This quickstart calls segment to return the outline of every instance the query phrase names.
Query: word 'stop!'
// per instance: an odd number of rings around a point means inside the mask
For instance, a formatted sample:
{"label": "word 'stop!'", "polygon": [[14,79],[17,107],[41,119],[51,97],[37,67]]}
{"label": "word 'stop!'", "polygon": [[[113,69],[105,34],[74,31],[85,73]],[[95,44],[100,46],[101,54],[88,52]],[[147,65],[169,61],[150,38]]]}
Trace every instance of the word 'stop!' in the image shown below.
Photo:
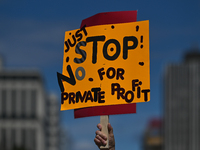
{"label": "word 'stop!'", "polygon": [[65,34],[63,64],[63,69],[62,74],[58,74],[58,80],[61,91],[61,110],[65,110],[96,106],[109,105],[124,104],[131,103],[146,102],[150,100],[150,89],[149,54],[149,21],[141,21],[139,22],[124,23],[107,25],[100,25],[89,27],[83,26],[82,28],[65,32]]}

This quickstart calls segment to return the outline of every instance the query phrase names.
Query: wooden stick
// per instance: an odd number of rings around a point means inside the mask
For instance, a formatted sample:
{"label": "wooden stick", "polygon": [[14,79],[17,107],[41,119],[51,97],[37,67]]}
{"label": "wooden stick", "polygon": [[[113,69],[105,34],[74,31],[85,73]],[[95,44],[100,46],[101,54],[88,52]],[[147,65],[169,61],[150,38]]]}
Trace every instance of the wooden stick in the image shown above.
{"label": "wooden stick", "polygon": [[102,131],[105,135],[106,133],[107,138],[107,142],[106,146],[100,146],[100,149],[108,149],[109,147],[109,139],[108,130],[108,126],[107,128],[109,121],[109,115],[102,115],[104,116],[100,116],[100,123],[102,126]]}

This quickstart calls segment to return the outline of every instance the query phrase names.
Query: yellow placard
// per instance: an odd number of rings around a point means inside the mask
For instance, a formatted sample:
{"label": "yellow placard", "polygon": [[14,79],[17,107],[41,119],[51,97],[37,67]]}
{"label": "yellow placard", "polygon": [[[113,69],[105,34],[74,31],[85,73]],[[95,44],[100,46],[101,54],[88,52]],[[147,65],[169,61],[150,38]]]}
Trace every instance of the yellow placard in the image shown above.
{"label": "yellow placard", "polygon": [[62,84],[61,103],[61,110],[65,110],[104,105],[111,105],[132,103],[145,102],[150,101],[150,94],[149,49],[149,20],[145,21],[126,23],[94,26],[90,27],[82,27],[81,29],[66,31],[65,34],[63,64],[63,70],[61,75],[59,76]]}

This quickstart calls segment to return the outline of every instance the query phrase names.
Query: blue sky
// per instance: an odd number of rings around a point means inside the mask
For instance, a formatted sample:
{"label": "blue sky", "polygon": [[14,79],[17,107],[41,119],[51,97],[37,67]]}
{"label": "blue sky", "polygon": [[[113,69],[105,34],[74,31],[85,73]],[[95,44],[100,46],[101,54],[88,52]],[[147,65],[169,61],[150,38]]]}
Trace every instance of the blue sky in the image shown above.
{"label": "blue sky", "polygon": [[[44,76],[45,80],[45,84],[48,92],[53,92],[59,96],[60,90],[57,81],[56,72],[62,72],[62,65],[64,34],[65,31],[71,30],[79,28],[81,21],[86,18],[101,12],[133,10],[138,10],[138,21],[146,20],[150,20],[150,67],[151,89],[151,101],[147,103],[143,103],[137,104],[137,114],[117,115],[110,116],[110,121],[113,127],[116,140],[116,149],[137,150],[141,150],[141,140],[143,132],[151,118],[162,116],[163,110],[162,106],[163,96],[162,77],[166,64],[173,62],[180,62],[184,53],[193,46],[200,46],[200,0],[183,1],[175,0],[164,1],[154,0],[142,0],[138,1],[128,0],[110,0],[92,1],[87,0],[83,1],[79,0],[75,1],[64,0],[56,1],[47,0],[33,1],[22,0],[16,1],[12,0],[8,1],[4,0],[0,0],[0,54],[4,56],[5,62],[5,66],[9,68],[32,68],[39,69]],[[67,128],[73,141],[72,150],[91,150],[98,149],[94,144],[93,140],[95,136],[96,126],[99,122],[99,117],[92,117],[77,119],[73,119],[73,110],[61,112],[61,119],[63,126]]]}

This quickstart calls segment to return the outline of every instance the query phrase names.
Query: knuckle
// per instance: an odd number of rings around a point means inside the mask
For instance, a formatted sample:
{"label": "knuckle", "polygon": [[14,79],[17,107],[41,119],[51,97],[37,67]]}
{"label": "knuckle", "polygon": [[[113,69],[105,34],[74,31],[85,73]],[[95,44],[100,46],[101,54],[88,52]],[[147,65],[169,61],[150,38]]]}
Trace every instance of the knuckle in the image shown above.
{"label": "knuckle", "polygon": [[100,134],[98,130],[95,132],[97,136],[98,135]]}

